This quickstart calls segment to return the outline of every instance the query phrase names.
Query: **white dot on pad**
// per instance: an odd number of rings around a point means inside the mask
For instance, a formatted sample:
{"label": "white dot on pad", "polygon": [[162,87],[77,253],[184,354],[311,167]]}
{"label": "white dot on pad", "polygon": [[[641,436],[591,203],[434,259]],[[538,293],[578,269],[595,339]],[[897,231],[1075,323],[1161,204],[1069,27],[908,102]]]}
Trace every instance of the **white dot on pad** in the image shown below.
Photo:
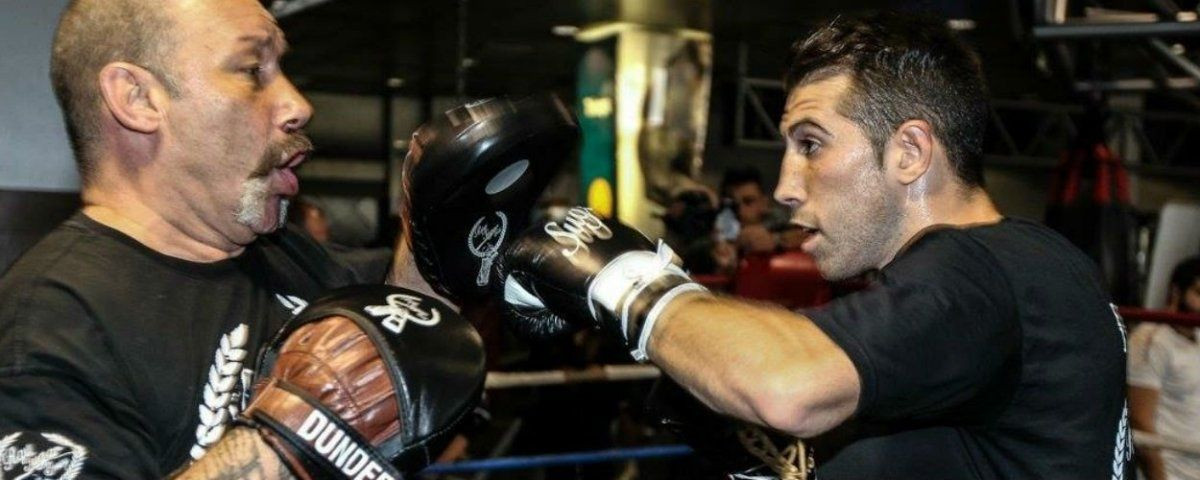
{"label": "white dot on pad", "polygon": [[485,188],[486,193],[490,195],[494,195],[509,188],[515,182],[524,175],[529,165],[529,160],[524,159],[515,162],[505,168],[496,174],[488,183]]}

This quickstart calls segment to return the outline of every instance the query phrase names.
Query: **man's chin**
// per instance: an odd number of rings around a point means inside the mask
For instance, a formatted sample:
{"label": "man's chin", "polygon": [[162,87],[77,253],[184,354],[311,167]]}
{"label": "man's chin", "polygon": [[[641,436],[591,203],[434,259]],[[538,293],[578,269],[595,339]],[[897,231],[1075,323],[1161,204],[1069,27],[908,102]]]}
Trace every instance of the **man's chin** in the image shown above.
{"label": "man's chin", "polygon": [[238,223],[246,227],[256,236],[270,234],[280,229],[285,225],[289,199],[274,196],[252,209],[243,209],[237,216]]}
{"label": "man's chin", "polygon": [[860,267],[851,265],[843,259],[836,258],[824,252],[815,251],[811,253],[822,277],[829,282],[838,282],[850,279],[858,276],[870,269],[869,267]]}

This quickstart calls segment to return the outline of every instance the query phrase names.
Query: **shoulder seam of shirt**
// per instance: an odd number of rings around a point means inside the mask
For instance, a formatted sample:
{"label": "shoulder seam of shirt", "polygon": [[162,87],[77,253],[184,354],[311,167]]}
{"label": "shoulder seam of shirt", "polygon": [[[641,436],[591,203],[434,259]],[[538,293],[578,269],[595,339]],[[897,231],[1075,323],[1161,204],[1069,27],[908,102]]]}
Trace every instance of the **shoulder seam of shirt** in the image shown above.
{"label": "shoulder seam of shirt", "polygon": [[[16,347],[12,353],[13,367],[21,367],[27,353],[24,349],[24,331],[28,328],[26,316],[19,315],[18,312],[29,311],[29,306],[32,301],[33,293],[39,288],[50,288],[48,277],[49,272],[65,257],[76,249],[77,244],[82,240],[79,236],[70,240],[58,254],[46,259],[43,267],[39,268],[37,273],[29,278],[30,287],[20,290],[12,303],[14,310],[0,311],[0,315],[7,312],[14,318],[14,341]],[[62,224],[66,225],[69,221]]]}
{"label": "shoulder seam of shirt", "polygon": [[[28,311],[35,291],[39,288],[54,288],[49,279],[49,273],[66,257],[76,251],[79,244],[87,240],[87,233],[96,233],[81,225],[69,225],[69,221],[64,223],[69,228],[76,229],[83,234],[72,239],[54,256],[46,260],[44,266],[37,274],[30,277],[30,287],[20,292],[14,304],[19,306],[17,312]],[[128,363],[115,353],[108,331],[100,327],[89,307],[84,302],[79,302],[81,309],[88,313],[86,318],[96,330],[104,333],[101,343],[104,347],[105,353],[115,362],[114,367],[121,372],[114,372],[130,391],[128,393],[132,395],[133,391],[130,387],[134,384],[128,376],[130,369]],[[27,317],[15,315],[14,328],[17,332],[14,339],[19,348],[13,354],[13,365],[6,367],[0,367],[0,371],[11,369],[24,372],[34,372],[39,371],[58,372],[48,367],[33,367],[25,363],[27,353],[24,349],[24,331],[31,328],[27,323]],[[112,392],[104,389],[112,397],[120,397]],[[77,298],[74,294],[68,293],[73,298]]]}

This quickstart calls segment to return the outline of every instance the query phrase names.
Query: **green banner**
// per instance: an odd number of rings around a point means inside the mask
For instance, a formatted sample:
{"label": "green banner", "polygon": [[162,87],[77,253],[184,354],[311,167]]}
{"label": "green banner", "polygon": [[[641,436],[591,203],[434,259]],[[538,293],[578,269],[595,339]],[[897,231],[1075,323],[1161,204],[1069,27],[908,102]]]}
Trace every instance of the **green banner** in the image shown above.
{"label": "green banner", "polygon": [[582,131],[582,142],[580,156],[581,193],[585,204],[604,217],[612,217],[615,213],[615,102],[613,42],[607,41],[588,49],[579,64],[577,86],[577,101],[576,110],[579,116],[579,125]]}

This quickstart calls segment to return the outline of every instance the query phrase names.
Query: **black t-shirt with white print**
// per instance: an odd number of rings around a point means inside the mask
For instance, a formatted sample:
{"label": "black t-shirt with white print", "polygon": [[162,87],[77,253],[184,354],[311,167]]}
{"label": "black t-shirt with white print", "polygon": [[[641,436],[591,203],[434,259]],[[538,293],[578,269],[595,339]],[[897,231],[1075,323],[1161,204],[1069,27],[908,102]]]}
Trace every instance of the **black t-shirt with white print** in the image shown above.
{"label": "black t-shirt with white print", "polygon": [[355,282],[350,272],[331,260],[320,246],[294,229],[262,237],[235,259],[209,263],[188,262],[154,252],[129,237],[78,213],[33,247],[0,278],[0,478],[15,478],[30,472],[30,478],[160,478],[200,455],[218,439],[244,404],[258,350],[293,312],[327,289]]}
{"label": "black t-shirt with white print", "polygon": [[1008,219],[995,224],[965,228],[930,229],[881,270],[879,281],[869,289],[805,313],[849,355],[861,379],[861,400],[852,420],[812,442],[820,479],[961,479],[1040,478],[1125,479],[1132,449],[1125,404],[1125,333],[1091,260],[1060,236],[1033,222]]}

